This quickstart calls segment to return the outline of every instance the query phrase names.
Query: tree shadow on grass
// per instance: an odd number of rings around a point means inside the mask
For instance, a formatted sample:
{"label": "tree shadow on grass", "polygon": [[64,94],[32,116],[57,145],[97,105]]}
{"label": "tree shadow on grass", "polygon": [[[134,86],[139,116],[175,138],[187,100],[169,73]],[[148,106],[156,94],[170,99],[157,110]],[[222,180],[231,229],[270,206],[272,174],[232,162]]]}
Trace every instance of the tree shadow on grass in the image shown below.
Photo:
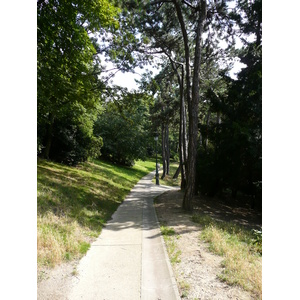
{"label": "tree shadow on grass", "polygon": [[109,177],[110,173],[103,174],[99,177],[93,176],[85,170],[76,170],[67,167],[49,163],[45,161],[38,165],[38,203],[37,208],[39,216],[44,216],[50,212],[58,216],[65,216],[92,230],[100,231],[104,224],[110,217],[125,197],[133,184],[125,180],[125,187],[119,184],[114,184]]}

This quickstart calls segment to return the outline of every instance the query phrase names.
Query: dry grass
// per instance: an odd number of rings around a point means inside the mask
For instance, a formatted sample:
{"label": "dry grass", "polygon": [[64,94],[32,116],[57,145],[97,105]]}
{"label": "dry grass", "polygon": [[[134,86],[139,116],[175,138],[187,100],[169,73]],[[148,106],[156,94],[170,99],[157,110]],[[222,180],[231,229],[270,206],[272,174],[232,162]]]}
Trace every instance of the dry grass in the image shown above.
{"label": "dry grass", "polygon": [[218,222],[207,216],[194,215],[192,220],[204,226],[201,236],[204,240],[208,242],[210,250],[219,255],[224,257],[223,265],[225,271],[218,277],[230,284],[242,286],[246,290],[252,292],[258,299],[262,299],[262,268],[261,243],[255,243],[257,240],[254,233],[241,227],[229,222]]}
{"label": "dry grass", "polygon": [[154,162],[139,162],[132,168],[122,167],[95,160],[82,164],[77,167],[70,167],[60,164],[38,159],[37,185],[38,189],[37,194],[37,257],[38,269],[45,267],[53,267],[65,261],[68,261],[82,257],[88,250],[92,241],[101,233],[101,229],[137,181],[155,168]]}
{"label": "dry grass", "polygon": [[85,230],[75,221],[72,220],[65,216],[61,216],[59,217],[50,212],[43,216],[38,216],[37,221],[37,260],[39,266],[48,266],[53,267],[63,261],[74,259],[79,257],[83,250],[89,242],[89,240],[85,234]]}

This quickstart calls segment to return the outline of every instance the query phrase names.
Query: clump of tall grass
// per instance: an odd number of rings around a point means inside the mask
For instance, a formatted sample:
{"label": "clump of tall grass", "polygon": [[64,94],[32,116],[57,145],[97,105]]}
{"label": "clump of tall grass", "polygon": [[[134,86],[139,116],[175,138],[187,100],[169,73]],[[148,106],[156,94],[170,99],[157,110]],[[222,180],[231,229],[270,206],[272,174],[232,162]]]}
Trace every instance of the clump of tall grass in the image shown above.
{"label": "clump of tall grass", "polygon": [[220,279],[225,281],[230,284],[237,285],[254,294],[257,298],[261,299],[262,295],[262,250],[261,246],[262,236],[261,231],[249,230],[232,222],[217,221],[206,215],[195,214],[192,218],[193,221],[203,226],[201,234],[202,239],[209,243],[209,249],[213,252],[224,257],[222,265],[224,268],[223,272],[219,276]]}
{"label": "clump of tall grass", "polygon": [[78,254],[85,254],[89,247],[89,241],[84,232],[77,222],[72,220],[65,216],[61,216],[59,217],[50,212],[43,216],[38,216],[37,221],[37,260],[39,266],[46,266],[53,267],[63,261],[66,261],[77,258],[81,255]]}

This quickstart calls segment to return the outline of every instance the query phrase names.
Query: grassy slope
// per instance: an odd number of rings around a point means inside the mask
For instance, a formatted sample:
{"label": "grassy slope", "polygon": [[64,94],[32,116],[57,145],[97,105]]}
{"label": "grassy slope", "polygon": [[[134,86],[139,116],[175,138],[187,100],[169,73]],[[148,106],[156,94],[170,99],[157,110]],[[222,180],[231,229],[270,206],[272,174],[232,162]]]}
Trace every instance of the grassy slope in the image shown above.
{"label": "grassy slope", "polygon": [[103,226],[139,179],[155,169],[155,164],[154,160],[145,162],[140,161],[132,168],[117,166],[104,161],[92,160],[82,164],[77,167],[70,167],[60,164],[39,159],[37,165],[37,210],[38,214],[37,219],[37,243],[38,247],[37,252],[38,267],[43,267],[48,266],[52,267],[64,261],[80,258],[88,249],[92,240],[99,235]]}

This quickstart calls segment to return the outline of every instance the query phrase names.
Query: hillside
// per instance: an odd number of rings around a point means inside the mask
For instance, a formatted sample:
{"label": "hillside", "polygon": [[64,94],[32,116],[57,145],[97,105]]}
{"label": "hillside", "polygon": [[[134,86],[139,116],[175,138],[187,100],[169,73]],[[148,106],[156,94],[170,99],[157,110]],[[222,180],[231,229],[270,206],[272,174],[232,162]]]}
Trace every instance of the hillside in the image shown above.
{"label": "hillside", "polygon": [[84,255],[89,248],[91,243],[100,233],[103,226],[139,179],[155,169],[155,161],[149,161],[145,162],[139,161],[131,168],[114,165],[107,162],[96,160],[91,160],[76,167],[70,167],[38,158],[37,167],[37,210],[38,214],[37,219],[37,259],[38,263],[39,279],[41,279],[43,268],[51,268],[64,262],[78,259]]}

